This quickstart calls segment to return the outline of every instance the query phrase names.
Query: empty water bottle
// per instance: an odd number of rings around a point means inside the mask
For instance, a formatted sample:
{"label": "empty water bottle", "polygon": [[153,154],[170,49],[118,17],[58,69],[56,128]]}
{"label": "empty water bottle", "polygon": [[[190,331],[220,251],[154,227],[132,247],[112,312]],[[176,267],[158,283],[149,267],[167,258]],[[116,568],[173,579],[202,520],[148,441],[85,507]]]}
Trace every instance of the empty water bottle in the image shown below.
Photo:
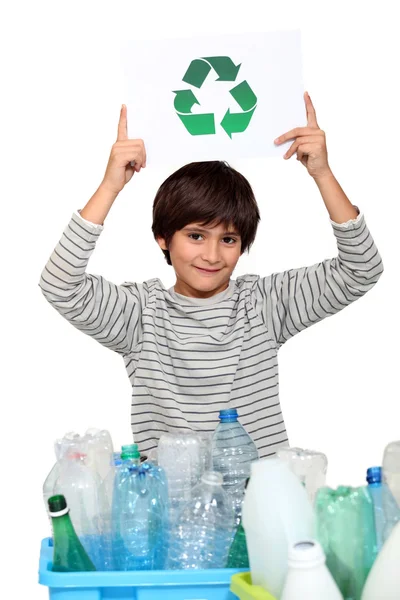
{"label": "empty water bottle", "polygon": [[212,440],[212,467],[214,471],[222,474],[223,478],[223,487],[229,496],[235,513],[235,520],[236,526],[239,526],[246,481],[250,475],[252,462],[258,459],[258,452],[254,442],[244,428],[238,421],[238,414],[236,409],[226,409],[220,411],[219,416],[220,421],[214,433]]}
{"label": "empty water bottle", "polygon": [[191,490],[200,480],[203,473],[210,469],[211,457],[211,437],[202,433],[180,431],[175,433],[163,433],[160,437],[157,454],[157,462],[165,472],[168,482],[169,504],[169,520],[172,528],[181,507],[191,498]]}
{"label": "empty water bottle", "polygon": [[137,445],[123,448],[121,455],[121,464],[116,467],[113,498],[112,517],[113,551],[116,570],[136,570],[159,569],[164,568],[166,555],[165,544],[165,534],[168,527],[166,506],[168,501],[165,480],[160,467],[155,468],[148,463],[140,464],[140,455],[137,449]]}
{"label": "empty water bottle", "polygon": [[227,562],[228,554],[234,528],[234,516],[232,507],[222,487],[222,474],[213,472],[206,472],[192,491],[191,498],[181,510],[174,527],[171,532],[168,566],[171,569],[191,569],[224,568]]}
{"label": "empty water bottle", "polygon": [[320,452],[294,447],[292,448],[282,448],[278,450],[277,457],[286,462],[291,470],[299,479],[306,489],[308,495],[311,503],[314,504],[316,494],[319,488],[324,487],[326,483],[327,464],[328,464],[326,455]]}
{"label": "empty water bottle", "polygon": [[384,450],[383,463],[383,480],[389,487],[399,507],[400,507],[400,440],[389,443]]}
{"label": "empty water bottle", "polygon": [[377,550],[380,551],[383,544],[389,536],[393,528],[400,519],[400,511],[394,498],[387,484],[382,482],[382,470],[380,466],[368,468],[367,473],[368,491],[373,502],[375,518],[375,526],[377,542]]}

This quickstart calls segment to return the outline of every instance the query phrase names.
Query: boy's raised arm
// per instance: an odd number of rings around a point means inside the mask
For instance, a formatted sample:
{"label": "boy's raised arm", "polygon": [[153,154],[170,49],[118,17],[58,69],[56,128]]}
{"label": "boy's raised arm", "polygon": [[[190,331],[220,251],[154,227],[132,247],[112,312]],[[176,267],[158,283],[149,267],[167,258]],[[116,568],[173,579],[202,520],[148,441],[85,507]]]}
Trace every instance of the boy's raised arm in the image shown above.
{"label": "boy's raised arm", "polygon": [[146,296],[146,292],[142,287],[135,284],[116,285],[99,276],[86,273],[87,264],[102,231],[104,221],[118,194],[135,173],[145,166],[146,156],[143,140],[127,140],[126,106],[122,106],[118,129],[118,138],[111,151],[106,171],[102,183],[81,212],[81,218],[77,215],[73,215],[62,236],[44,268],[41,275],[39,285],[45,297],[56,310],[76,327],[88,334],[107,347],[123,354],[133,348],[137,340],[139,319]]}

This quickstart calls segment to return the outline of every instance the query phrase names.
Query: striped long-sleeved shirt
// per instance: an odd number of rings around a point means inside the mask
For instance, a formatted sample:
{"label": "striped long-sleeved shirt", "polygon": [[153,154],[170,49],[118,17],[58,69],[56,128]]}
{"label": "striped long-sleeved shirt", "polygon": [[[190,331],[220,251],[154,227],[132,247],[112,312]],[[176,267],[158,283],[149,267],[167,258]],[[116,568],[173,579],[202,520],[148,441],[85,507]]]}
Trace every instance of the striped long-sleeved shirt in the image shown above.
{"label": "striped long-sleeved shirt", "polygon": [[263,277],[249,274],[230,281],[228,288],[215,296],[205,299],[186,297],[165,288],[159,279],[151,279],[141,284],[128,282],[117,286],[100,276],[86,273],[86,267],[103,227],[92,224],[74,214],[44,269],[39,284],[46,298],[57,311],[77,328],[123,357],[132,388],[131,426],[135,441],[145,453],[156,446],[161,432],[181,429],[211,432],[216,428],[219,409],[232,407],[238,410],[240,420],[257,445],[261,457],[272,455],[281,447],[289,444],[279,400],[278,349],[290,338],[304,329],[328,316],[335,314],[370,290],[384,271],[381,258],[361,213],[356,219],[343,224],[331,222],[338,246],[338,256],[307,267],[292,269]]}

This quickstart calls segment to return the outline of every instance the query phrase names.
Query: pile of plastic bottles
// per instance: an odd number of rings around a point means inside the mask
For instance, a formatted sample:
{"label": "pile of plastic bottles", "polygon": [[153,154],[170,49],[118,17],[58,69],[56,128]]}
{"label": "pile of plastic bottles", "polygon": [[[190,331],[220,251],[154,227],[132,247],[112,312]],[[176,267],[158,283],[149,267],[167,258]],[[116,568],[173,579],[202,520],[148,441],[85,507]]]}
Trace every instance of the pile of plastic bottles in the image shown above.
{"label": "pile of plastic bottles", "polygon": [[387,573],[395,555],[400,556],[400,441],[389,444],[385,450],[381,467],[370,467],[367,472],[367,486],[356,488],[342,486],[335,490],[325,487],[328,460],[323,453],[297,448],[281,448],[275,458],[259,459],[255,444],[240,423],[236,409],[220,411],[219,421],[212,437],[196,431],[161,434],[158,448],[147,457],[141,457],[136,444],[124,446],[115,453],[109,432],[90,429],[82,436],[71,432],[55,443],[57,461],[44,483],[44,498],[52,521],[54,545],[53,570],[120,570],[238,568],[251,571],[253,585],[263,587],[280,600],[309,599],[350,600],[394,599],[398,596],[382,595],[382,585],[400,588]]}

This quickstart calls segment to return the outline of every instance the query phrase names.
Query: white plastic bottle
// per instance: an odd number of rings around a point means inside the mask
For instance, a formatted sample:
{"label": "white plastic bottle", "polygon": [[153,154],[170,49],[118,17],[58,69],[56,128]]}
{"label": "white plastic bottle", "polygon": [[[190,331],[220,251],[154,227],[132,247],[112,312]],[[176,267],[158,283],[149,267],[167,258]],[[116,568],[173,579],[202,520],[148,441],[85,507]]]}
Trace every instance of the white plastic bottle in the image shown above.
{"label": "white plastic bottle", "polygon": [[313,540],[304,541],[296,543],[290,546],[288,560],[289,569],[283,590],[281,600],[297,600],[301,599],[314,600],[343,600],[343,597],[332,576],[325,564],[325,555],[319,543]]}
{"label": "white plastic bottle", "polygon": [[379,553],[371,570],[365,584],[362,595],[362,600],[399,600],[400,594],[400,521],[395,527]]}
{"label": "white plastic bottle", "polygon": [[276,458],[268,458],[256,461],[251,464],[251,475],[243,504],[242,521],[245,530],[252,580],[253,584],[261,586],[268,590],[275,598],[280,598],[288,568],[288,549],[291,544],[307,539],[314,539],[314,513],[305,488],[284,462]]}
{"label": "white plastic bottle", "polygon": [[383,475],[383,482],[388,485],[399,507],[400,507],[400,440],[389,443],[385,448],[382,465]]}

